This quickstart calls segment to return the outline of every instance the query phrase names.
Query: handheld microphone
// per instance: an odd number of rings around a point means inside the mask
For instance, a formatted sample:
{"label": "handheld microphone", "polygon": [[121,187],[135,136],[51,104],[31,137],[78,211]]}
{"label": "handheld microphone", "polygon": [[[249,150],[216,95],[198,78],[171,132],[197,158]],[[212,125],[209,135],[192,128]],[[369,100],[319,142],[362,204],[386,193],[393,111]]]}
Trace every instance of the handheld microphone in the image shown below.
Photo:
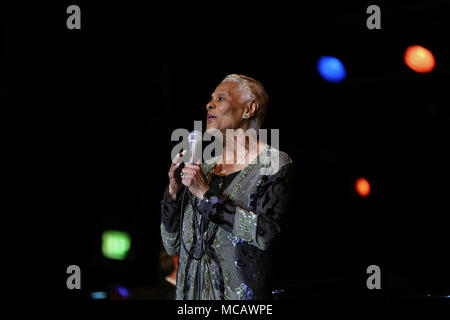
{"label": "handheld microphone", "polygon": [[189,162],[195,164],[200,162],[202,154],[202,136],[201,132],[197,131],[193,131],[189,134],[188,138],[189,146],[190,146],[189,151]]}

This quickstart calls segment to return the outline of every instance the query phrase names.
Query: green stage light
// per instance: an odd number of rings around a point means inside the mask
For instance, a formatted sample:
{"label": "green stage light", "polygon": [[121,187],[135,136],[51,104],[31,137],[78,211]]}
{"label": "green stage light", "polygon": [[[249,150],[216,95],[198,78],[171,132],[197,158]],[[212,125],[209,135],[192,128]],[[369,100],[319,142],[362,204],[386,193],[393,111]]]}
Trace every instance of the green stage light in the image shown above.
{"label": "green stage light", "polygon": [[130,236],[127,232],[117,231],[108,230],[103,232],[102,237],[102,252],[105,257],[111,259],[120,260],[124,260],[126,257],[130,248],[131,242]]}

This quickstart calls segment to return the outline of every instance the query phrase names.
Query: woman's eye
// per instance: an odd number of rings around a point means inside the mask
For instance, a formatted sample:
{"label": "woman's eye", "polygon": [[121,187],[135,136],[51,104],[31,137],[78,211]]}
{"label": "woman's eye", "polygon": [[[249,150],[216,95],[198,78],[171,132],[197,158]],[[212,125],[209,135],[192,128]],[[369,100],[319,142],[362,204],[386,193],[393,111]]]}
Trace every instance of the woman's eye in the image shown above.
{"label": "woman's eye", "polygon": [[221,101],[225,100],[225,98],[223,97],[219,97],[218,100]]}

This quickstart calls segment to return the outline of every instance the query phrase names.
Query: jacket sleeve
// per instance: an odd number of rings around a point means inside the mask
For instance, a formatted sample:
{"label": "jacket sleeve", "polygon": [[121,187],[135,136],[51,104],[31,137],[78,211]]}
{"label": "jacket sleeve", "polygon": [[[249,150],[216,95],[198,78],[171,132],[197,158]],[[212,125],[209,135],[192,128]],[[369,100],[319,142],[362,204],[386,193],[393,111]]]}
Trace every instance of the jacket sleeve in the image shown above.
{"label": "jacket sleeve", "polygon": [[213,204],[202,201],[198,207],[199,212],[206,218],[215,223],[227,231],[232,233],[238,237],[263,250],[267,250],[275,236],[281,231],[283,217],[288,205],[293,174],[293,163],[288,163],[281,167],[275,174],[271,175],[262,176],[257,186],[257,191],[251,197],[249,206],[252,210],[245,209],[233,203],[229,198],[217,195],[218,199],[217,203]]}
{"label": "jacket sleeve", "polygon": [[162,240],[164,246],[166,250],[169,255],[174,256],[179,253],[179,248],[180,244],[179,239],[180,215],[181,200],[180,199],[183,189],[178,192],[176,200],[172,200],[169,194],[167,186],[163,194],[163,198],[161,202],[161,223],[160,228]]}

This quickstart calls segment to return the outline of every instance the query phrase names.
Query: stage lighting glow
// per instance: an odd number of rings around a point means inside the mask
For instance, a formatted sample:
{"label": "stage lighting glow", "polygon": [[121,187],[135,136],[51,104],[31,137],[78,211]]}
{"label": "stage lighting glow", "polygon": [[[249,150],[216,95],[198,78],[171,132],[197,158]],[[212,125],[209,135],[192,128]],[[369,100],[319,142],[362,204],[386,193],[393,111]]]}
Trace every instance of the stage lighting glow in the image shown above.
{"label": "stage lighting glow", "polygon": [[344,80],[346,76],[346,70],[342,62],[338,58],[329,56],[323,56],[319,58],[317,64],[317,68],[321,76],[327,81],[334,83],[340,82]]}
{"label": "stage lighting glow", "polygon": [[426,73],[430,72],[434,69],[435,65],[435,59],[432,53],[427,49],[418,45],[414,45],[407,48],[404,55],[404,59],[407,66],[413,70],[419,73]]}
{"label": "stage lighting glow", "polygon": [[106,299],[107,295],[106,296],[106,292],[91,292],[91,298],[94,299]]}
{"label": "stage lighting glow", "polygon": [[370,194],[371,190],[369,182],[365,178],[361,177],[357,179],[355,184],[355,188],[358,194],[362,197],[366,197]]}
{"label": "stage lighting glow", "polygon": [[126,257],[130,248],[131,240],[129,234],[125,232],[119,231],[113,231],[109,230],[103,232],[102,239],[102,252],[104,256],[111,259],[120,260],[124,260]]}
{"label": "stage lighting glow", "polygon": [[123,297],[129,297],[129,290],[127,288],[119,286],[118,288],[117,286],[117,290],[119,294]]}

